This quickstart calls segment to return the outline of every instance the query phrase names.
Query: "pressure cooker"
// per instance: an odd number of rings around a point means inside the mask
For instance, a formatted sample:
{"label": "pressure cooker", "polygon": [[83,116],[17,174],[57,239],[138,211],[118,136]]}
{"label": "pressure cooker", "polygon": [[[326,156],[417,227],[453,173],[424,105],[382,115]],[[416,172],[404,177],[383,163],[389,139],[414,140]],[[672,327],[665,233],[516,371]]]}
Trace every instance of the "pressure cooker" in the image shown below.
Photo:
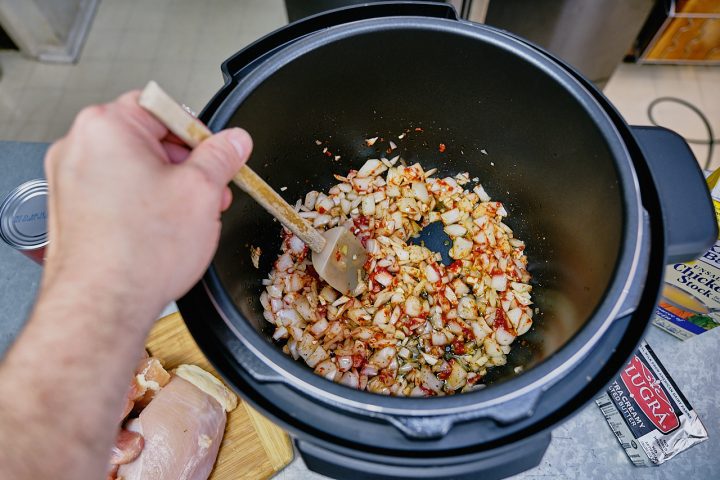
{"label": "pressure cooker", "polygon": [[[718,237],[712,206],[701,171],[683,138],[665,128],[629,127],[600,91],[561,60],[510,33],[460,20],[449,5],[398,1],[353,7],[324,13],[283,27],[239,51],[220,66],[225,82],[199,116],[213,131],[240,125],[251,133],[255,146],[249,165],[292,204],[311,189],[327,190],[335,173],[343,174],[377,154],[364,138],[395,135],[409,128],[423,132],[398,143],[398,151],[408,163],[418,162],[444,176],[465,172],[478,177],[489,194],[507,207],[509,227],[525,242],[538,314],[533,327],[508,356],[508,364],[489,370],[485,388],[470,393],[430,398],[390,397],[359,391],[326,380],[283,353],[263,318],[259,295],[281,245],[280,224],[242,192],[235,189],[233,205],[223,215],[218,251],[203,278],[177,304],[198,345],[224,378],[244,399],[290,433],[309,469],[337,478],[495,479],[537,466],[549,444],[551,430],[585,405],[620,369],[641,339],[658,297],[665,265],[698,257]],[[326,140],[339,160],[322,155],[314,140]],[[250,246],[262,249],[259,269],[251,262]],[[438,144],[446,144],[446,151],[439,156]]]}

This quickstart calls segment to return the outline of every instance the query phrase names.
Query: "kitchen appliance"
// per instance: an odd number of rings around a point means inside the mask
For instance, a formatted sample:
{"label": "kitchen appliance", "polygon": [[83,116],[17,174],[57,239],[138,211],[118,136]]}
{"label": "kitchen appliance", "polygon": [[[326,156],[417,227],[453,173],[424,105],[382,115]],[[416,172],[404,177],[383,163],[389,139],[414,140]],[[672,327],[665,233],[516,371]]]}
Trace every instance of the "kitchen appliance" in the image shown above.
{"label": "kitchen appliance", "polygon": [[[249,164],[291,203],[312,189],[327,189],[333,182],[332,174],[359,167],[367,157],[380,154],[362,140],[376,135],[389,138],[409,129],[411,133],[397,144],[404,159],[439,169],[439,175],[466,171],[479,178],[490,195],[506,205],[509,225],[526,244],[534,286],[533,298],[540,311],[532,330],[516,343],[505,367],[497,368],[487,377],[490,386],[477,392],[438,398],[395,398],[361,392],[327,381],[281,352],[270,336],[258,298],[280,244],[280,225],[237,189],[232,207],[222,216],[223,227],[218,251],[205,276],[177,303],[191,333],[215,368],[244,398],[294,435],[297,447],[310,469],[339,478],[501,478],[538,465],[550,440],[550,430],[593,398],[622,366],[639,341],[656,304],[665,263],[691,258],[705,250],[718,235],[712,208],[702,175],[688,147],[678,135],[661,128],[629,127],[602,94],[574,70],[542,50],[506,32],[458,20],[453,9],[445,5],[403,2],[352,7],[311,17],[278,30],[237,53],[221,66],[226,83],[199,116],[213,131],[240,124],[252,134],[256,146]],[[259,270],[252,266],[250,246],[262,249]],[[340,161],[324,156],[316,140],[326,143]]]}

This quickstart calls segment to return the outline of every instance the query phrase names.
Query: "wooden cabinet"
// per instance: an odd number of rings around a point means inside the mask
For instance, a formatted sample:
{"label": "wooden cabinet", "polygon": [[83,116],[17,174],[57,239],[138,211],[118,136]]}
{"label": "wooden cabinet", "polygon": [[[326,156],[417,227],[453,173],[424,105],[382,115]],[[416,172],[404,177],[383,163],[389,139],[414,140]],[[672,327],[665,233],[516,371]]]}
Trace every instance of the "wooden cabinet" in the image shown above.
{"label": "wooden cabinet", "polygon": [[639,36],[637,46],[637,62],[642,63],[673,63],[720,64],[720,0],[668,0],[659,2]]}

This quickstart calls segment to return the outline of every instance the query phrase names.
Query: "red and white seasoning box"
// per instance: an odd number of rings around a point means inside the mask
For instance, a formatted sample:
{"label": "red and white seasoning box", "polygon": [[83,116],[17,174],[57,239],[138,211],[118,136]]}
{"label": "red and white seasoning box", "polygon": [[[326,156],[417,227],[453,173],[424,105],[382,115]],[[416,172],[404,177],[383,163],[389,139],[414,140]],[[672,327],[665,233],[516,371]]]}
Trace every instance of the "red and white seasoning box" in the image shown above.
{"label": "red and white seasoning box", "polygon": [[47,207],[48,187],[46,180],[32,180],[19,186],[6,197],[0,206],[0,239],[23,254],[40,264],[44,261],[45,251],[48,241]]}
{"label": "red and white seasoning box", "polygon": [[652,466],[659,465],[692,446],[707,439],[708,434],[699,417],[646,342],[642,342],[629,362],[608,386],[606,390],[596,401],[613,432],[635,466]]}

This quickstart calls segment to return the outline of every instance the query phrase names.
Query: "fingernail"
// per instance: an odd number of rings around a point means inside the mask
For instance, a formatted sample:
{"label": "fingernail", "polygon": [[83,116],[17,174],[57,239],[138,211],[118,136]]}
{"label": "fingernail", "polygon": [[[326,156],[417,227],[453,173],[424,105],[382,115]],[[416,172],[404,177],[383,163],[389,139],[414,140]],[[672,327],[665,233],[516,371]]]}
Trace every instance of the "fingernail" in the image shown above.
{"label": "fingernail", "polygon": [[245,136],[241,129],[237,128],[233,128],[230,132],[228,136],[228,140],[233,146],[240,157],[244,157],[246,153],[246,148],[243,142]]}

